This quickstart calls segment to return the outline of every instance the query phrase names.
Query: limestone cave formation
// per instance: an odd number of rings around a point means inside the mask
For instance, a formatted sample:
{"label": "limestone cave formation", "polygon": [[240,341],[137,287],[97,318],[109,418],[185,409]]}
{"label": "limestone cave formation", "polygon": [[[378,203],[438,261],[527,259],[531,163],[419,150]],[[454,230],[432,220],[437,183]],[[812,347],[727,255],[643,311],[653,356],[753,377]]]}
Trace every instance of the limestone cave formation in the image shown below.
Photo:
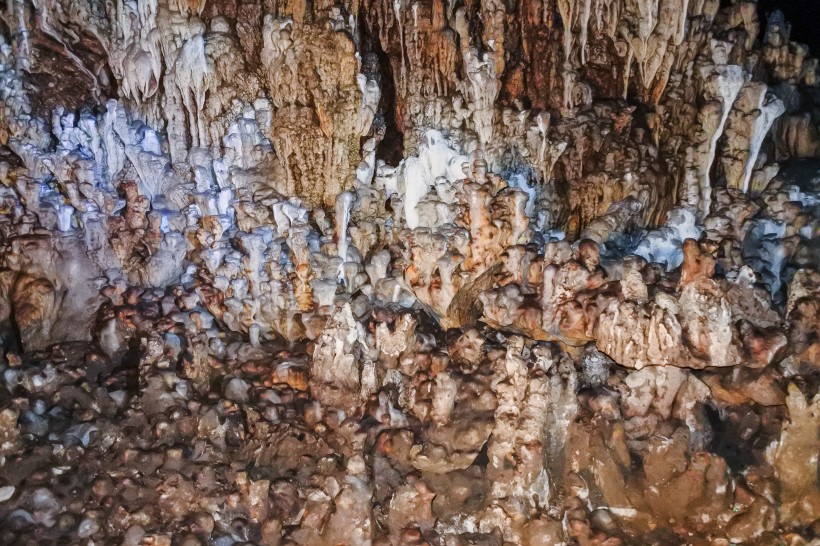
{"label": "limestone cave formation", "polygon": [[0,3],[0,545],[165,546],[819,546],[820,531],[820,68],[809,47],[820,47],[820,5],[811,0],[505,0],[6,0]]}

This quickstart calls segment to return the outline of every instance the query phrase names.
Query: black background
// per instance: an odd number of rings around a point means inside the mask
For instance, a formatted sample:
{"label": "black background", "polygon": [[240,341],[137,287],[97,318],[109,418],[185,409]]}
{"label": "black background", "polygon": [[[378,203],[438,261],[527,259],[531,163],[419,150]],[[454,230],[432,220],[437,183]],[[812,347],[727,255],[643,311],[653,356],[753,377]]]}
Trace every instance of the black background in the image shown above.
{"label": "black background", "polygon": [[778,9],[784,13],[786,21],[791,24],[792,30],[790,40],[807,44],[810,49],[811,56],[815,57],[820,56],[820,0],[758,0],[758,11],[764,32],[768,13]]}

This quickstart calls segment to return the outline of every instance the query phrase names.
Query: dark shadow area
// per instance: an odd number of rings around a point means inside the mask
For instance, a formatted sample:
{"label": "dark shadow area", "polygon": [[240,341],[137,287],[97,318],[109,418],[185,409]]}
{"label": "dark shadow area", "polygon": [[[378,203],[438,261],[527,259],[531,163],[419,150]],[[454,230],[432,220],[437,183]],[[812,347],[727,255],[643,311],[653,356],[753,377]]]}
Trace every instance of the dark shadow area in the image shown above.
{"label": "dark shadow area", "polygon": [[732,423],[722,419],[718,410],[707,405],[704,406],[707,417],[712,428],[713,434],[710,451],[724,458],[731,469],[735,471],[741,471],[755,462],[754,451],[747,441],[743,439],[736,423]]}
{"label": "dark shadow area", "polygon": [[365,10],[361,9],[359,16],[359,28],[361,29],[362,71],[368,78],[374,79],[378,82],[381,92],[378,109],[370,133],[377,138],[376,158],[383,160],[389,165],[396,166],[404,158],[404,146],[403,133],[396,119],[396,95],[395,82],[389,55],[383,50],[378,35],[378,29],[370,27],[365,16]]}
{"label": "dark shadow area", "polygon": [[380,112],[383,116],[385,129],[383,139],[379,142],[376,152],[377,159],[381,159],[390,165],[396,166],[404,158],[404,146],[403,133],[398,126],[395,116],[396,100],[396,94],[394,80],[389,58],[380,47],[375,50],[379,63],[381,77],[380,88],[381,86]]}
{"label": "dark shadow area", "polygon": [[820,52],[820,0],[758,0],[758,13],[761,24],[761,31],[765,32],[766,22],[770,13],[776,10],[783,12],[786,20],[791,26],[791,40],[808,45],[812,56],[817,56]]}

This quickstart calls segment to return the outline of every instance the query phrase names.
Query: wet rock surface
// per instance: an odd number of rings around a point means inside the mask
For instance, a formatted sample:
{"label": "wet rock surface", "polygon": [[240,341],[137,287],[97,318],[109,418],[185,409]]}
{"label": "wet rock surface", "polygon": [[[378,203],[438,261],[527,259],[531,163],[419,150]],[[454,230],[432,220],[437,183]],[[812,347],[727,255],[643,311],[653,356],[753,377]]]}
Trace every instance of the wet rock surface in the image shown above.
{"label": "wet rock surface", "polygon": [[820,150],[817,63],[777,11],[762,21],[753,1],[597,0],[361,2],[8,0],[0,18],[0,544],[231,545],[757,545],[814,545],[820,532]]}

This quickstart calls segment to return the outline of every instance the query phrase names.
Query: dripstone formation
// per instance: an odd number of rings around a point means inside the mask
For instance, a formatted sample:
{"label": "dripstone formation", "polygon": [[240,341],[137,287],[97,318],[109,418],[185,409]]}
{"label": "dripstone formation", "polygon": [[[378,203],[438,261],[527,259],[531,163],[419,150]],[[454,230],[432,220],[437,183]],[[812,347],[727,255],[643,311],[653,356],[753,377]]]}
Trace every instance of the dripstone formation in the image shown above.
{"label": "dripstone formation", "polygon": [[807,47],[790,40],[790,26],[778,11],[761,15],[754,0],[5,0],[0,18],[0,545],[416,546],[815,545],[820,529],[820,72]]}

